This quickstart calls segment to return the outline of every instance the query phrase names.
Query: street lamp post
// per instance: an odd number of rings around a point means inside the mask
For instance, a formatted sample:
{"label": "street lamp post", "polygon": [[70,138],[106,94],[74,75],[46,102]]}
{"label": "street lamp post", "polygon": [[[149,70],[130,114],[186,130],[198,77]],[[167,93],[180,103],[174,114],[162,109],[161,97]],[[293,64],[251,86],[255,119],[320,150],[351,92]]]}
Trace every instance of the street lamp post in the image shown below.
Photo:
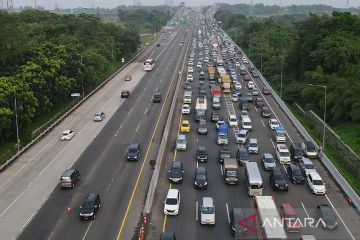
{"label": "street lamp post", "polygon": [[20,149],[20,142],[19,133],[18,118],[17,103],[16,90],[16,86],[14,86],[14,100],[15,116],[16,129],[17,141],[17,151],[21,150]]}
{"label": "street lamp post", "polygon": [[[83,81],[84,81],[82,76],[81,80],[82,78],[82,98],[84,98],[84,85]],[[83,64],[83,57],[84,56],[80,55],[80,59],[81,67]]]}
{"label": "street lamp post", "polygon": [[327,103],[326,105],[327,97],[327,86],[323,85],[308,84],[309,86],[320,87],[324,88],[325,93],[324,100],[324,105],[323,122],[323,129],[322,146],[323,151],[325,147],[325,135],[326,125],[325,127],[326,123],[326,109],[327,109],[326,107]]}
{"label": "street lamp post", "polygon": [[281,83],[280,90],[280,97],[282,100],[282,96],[283,82],[283,62],[281,57],[280,62],[280,69],[281,67],[280,76],[280,85]]}

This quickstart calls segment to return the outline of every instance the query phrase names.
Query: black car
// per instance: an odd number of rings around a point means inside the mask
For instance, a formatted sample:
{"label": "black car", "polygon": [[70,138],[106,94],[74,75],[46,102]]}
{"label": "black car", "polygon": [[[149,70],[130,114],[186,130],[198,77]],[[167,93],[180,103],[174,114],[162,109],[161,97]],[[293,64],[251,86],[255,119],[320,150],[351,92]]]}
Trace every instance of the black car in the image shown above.
{"label": "black car", "polygon": [[268,107],[264,106],[261,108],[261,116],[264,118],[270,118],[271,115],[270,110]]}
{"label": "black car", "polygon": [[155,93],[153,97],[153,102],[156,103],[161,102],[161,94],[159,93]]}
{"label": "black car", "polygon": [[237,156],[236,157],[239,164],[240,165],[245,165],[246,162],[250,161],[250,156],[246,148],[242,147],[240,148],[239,148],[237,152]]}
{"label": "black car", "polygon": [[208,127],[205,119],[203,119],[199,120],[198,130],[197,128],[198,135],[199,134],[207,134],[208,132]]}
{"label": "black car", "polygon": [[243,234],[246,234],[247,228],[244,227],[237,223],[241,220],[245,219],[246,217],[244,211],[244,209],[240,208],[233,208],[230,213],[230,231],[232,235],[236,235],[235,234],[236,231],[237,235],[246,236]]}
{"label": "black car", "polygon": [[162,232],[161,235],[160,240],[176,240],[175,233],[173,232]]}
{"label": "black car", "polygon": [[121,93],[121,98],[128,98],[130,95],[130,91],[126,90],[123,90]]}
{"label": "black car", "polygon": [[181,161],[173,161],[170,168],[169,173],[169,181],[174,183],[178,183],[182,182],[183,178],[183,166]]}
{"label": "black car", "polygon": [[302,144],[296,143],[292,143],[289,148],[290,154],[292,158],[292,160],[296,160],[299,161],[303,158],[304,154],[303,156],[303,151],[301,145]]}
{"label": "black car", "polygon": [[98,193],[89,193],[80,207],[80,211],[79,215],[80,219],[95,219],[96,212],[97,212],[100,207],[100,197]]}
{"label": "black car", "polygon": [[139,160],[140,156],[140,144],[136,143],[132,144],[131,144],[128,149],[127,158],[128,160],[132,160],[134,161]]}
{"label": "black car", "polygon": [[204,98],[207,94],[206,93],[206,89],[205,88],[201,88],[200,90],[199,88],[199,96],[204,96]]}
{"label": "black car", "polygon": [[284,175],[279,167],[274,167],[276,168],[273,168],[270,174],[270,183],[274,191],[279,190],[288,191],[288,185],[286,179]]}
{"label": "black car", "polygon": [[250,109],[250,105],[249,105],[247,97],[243,96],[245,97],[240,97],[239,100],[239,106],[240,110],[244,110],[249,111]]}
{"label": "black car", "polygon": [[207,162],[208,157],[208,153],[205,147],[206,146],[199,146],[197,151],[196,156],[197,160],[201,162]]}
{"label": "black car", "polygon": [[205,167],[197,167],[195,172],[194,181],[194,188],[201,189],[207,189],[207,175]]}
{"label": "black car", "polygon": [[160,43],[156,43],[158,44],[155,46],[160,47]]}
{"label": "black car", "polygon": [[320,219],[323,221],[319,221],[322,223],[322,227],[325,229],[330,230],[334,230],[338,227],[337,218],[335,214],[330,206],[326,204],[319,204],[318,206],[317,204],[316,214],[318,219]]}
{"label": "black car", "polygon": [[296,165],[292,163],[290,163],[287,169],[287,172],[289,176],[290,180],[292,183],[301,184],[303,183],[305,179],[299,166]]}
{"label": "black car", "polygon": [[230,150],[226,147],[222,147],[224,148],[219,149],[219,156],[218,158],[220,163],[223,163],[224,159],[225,158],[229,158],[231,157]]}
{"label": "black car", "polygon": [[253,97],[252,93],[247,93],[245,97],[248,103],[249,102],[253,102]]}
{"label": "black car", "polygon": [[212,122],[216,122],[219,121],[220,117],[220,115],[218,113],[214,112],[212,112],[211,115],[211,120]]}

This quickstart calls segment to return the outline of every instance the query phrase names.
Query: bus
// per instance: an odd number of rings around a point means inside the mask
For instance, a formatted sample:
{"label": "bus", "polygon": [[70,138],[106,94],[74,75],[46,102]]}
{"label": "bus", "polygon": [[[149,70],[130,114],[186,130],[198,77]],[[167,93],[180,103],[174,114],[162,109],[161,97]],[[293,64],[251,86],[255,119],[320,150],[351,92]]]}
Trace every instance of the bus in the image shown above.
{"label": "bus", "polygon": [[246,183],[248,190],[248,194],[251,196],[261,196],[262,194],[263,187],[263,183],[258,166],[256,162],[246,162],[246,169],[245,167],[246,173]]}
{"label": "bus", "polygon": [[287,239],[287,237],[284,229],[282,220],[280,216],[274,200],[272,196],[255,196],[255,205],[257,216],[260,221],[255,222],[260,222],[261,226],[256,229],[261,229],[261,232],[258,231],[258,236],[260,240],[283,240]]}
{"label": "bus", "polygon": [[153,68],[155,64],[155,60],[153,59],[147,59],[144,63],[144,70],[147,71],[152,71]]}

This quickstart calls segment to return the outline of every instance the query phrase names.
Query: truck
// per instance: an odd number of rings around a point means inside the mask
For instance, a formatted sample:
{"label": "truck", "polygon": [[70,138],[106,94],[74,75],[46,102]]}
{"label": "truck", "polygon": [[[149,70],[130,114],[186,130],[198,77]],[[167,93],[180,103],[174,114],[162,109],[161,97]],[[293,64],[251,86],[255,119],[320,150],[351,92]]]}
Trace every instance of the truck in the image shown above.
{"label": "truck", "polygon": [[275,141],[277,142],[275,143],[285,143],[286,141],[286,137],[284,128],[281,126],[277,126],[279,127],[275,127],[273,131]]}
{"label": "truck", "polygon": [[236,159],[237,158],[224,158],[223,167],[223,175],[226,183],[229,184],[237,184],[238,180],[238,171],[237,173],[238,165]]}
{"label": "truck", "polygon": [[186,90],[184,93],[183,103],[186,104],[191,104],[192,98],[192,91],[190,90]]}
{"label": "truck", "polygon": [[207,108],[207,101],[205,97],[198,97],[196,101],[195,112],[195,120],[198,121],[202,118],[204,118],[206,114]]}
{"label": "truck", "polygon": [[231,80],[229,76],[229,75],[226,74],[221,76],[222,87],[222,91],[225,93],[229,93],[233,92],[231,90]]}
{"label": "truck", "polygon": [[215,68],[211,66],[209,66],[208,69],[208,78],[210,81],[215,79]]}
{"label": "truck", "polygon": [[227,124],[225,123],[220,125],[219,126],[217,130],[218,131],[217,136],[218,134],[217,139],[217,144],[220,145],[228,145],[228,130],[229,128]]}

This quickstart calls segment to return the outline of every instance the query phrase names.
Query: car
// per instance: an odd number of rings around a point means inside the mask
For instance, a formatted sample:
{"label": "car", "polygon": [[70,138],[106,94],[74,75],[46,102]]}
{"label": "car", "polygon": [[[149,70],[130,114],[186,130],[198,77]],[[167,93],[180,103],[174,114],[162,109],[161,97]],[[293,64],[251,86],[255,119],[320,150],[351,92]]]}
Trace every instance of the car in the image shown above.
{"label": "car", "polygon": [[314,144],[310,141],[308,140],[306,140],[302,142],[302,145],[301,145],[305,156],[309,158],[315,158],[317,157],[317,153],[318,153],[316,148]]}
{"label": "car", "polygon": [[301,168],[302,173],[306,176],[312,172],[317,172],[316,169],[316,168],[312,161],[308,158],[303,157],[300,161],[299,163],[299,167]]}
{"label": "car", "polygon": [[255,87],[254,82],[253,81],[249,81],[247,85],[248,89],[251,90]]}
{"label": "car", "polygon": [[320,175],[316,172],[310,172],[307,176],[306,174],[307,184],[312,192],[312,193],[317,194],[324,194],[326,193],[326,189],[325,184],[322,179]]}
{"label": "car", "polygon": [[194,181],[194,188],[199,189],[207,189],[208,184],[206,168],[204,167],[197,167],[195,172]]}
{"label": "car", "polygon": [[299,218],[293,206],[289,203],[282,203],[280,207],[280,213],[285,225],[284,227],[287,232],[300,232],[301,228],[301,224],[300,223]]}
{"label": "car", "polygon": [[152,98],[154,103],[158,103],[161,102],[161,93],[156,93],[152,96],[154,97]]}
{"label": "car", "polygon": [[271,93],[269,89],[270,88],[264,87],[263,86],[262,93],[265,95],[270,95]]}
{"label": "car", "polygon": [[278,167],[274,167],[270,173],[270,183],[274,191],[279,190],[286,191],[287,193],[288,189],[288,184],[284,175],[281,170],[283,170],[282,169]]}
{"label": "car", "polygon": [[202,68],[202,63],[200,62],[197,63],[197,68]]}
{"label": "car", "polygon": [[320,223],[322,224],[321,227],[327,230],[334,230],[338,227],[337,218],[337,217],[333,210],[329,205],[325,204],[318,204],[316,208],[316,215],[318,220],[322,219],[321,220]]}
{"label": "car", "polygon": [[230,231],[232,235],[235,235],[235,232],[237,236],[245,236],[246,232],[247,232],[247,228],[239,224],[238,224],[240,220],[246,219],[245,212],[244,214],[244,209],[240,208],[233,208],[230,212],[229,216],[230,220],[229,225],[230,223]]}
{"label": "car", "polygon": [[270,119],[269,122],[269,128],[272,130],[276,129],[275,128],[280,126],[280,124],[277,119]]}
{"label": "car", "polygon": [[193,73],[193,67],[190,67],[189,65],[188,69],[188,73]]}
{"label": "car", "polygon": [[101,121],[105,118],[105,113],[103,112],[96,112],[94,116],[94,119],[92,120],[96,121],[94,122]]}
{"label": "car", "polygon": [[190,131],[190,122],[187,120],[182,120],[180,128],[180,132],[183,133],[189,133]]}
{"label": "car", "polygon": [[182,111],[181,109],[182,113],[183,114],[187,114],[188,116],[191,112],[191,108],[189,104],[183,104],[182,107]]}
{"label": "car", "polygon": [[100,209],[101,205],[100,201],[100,197],[98,193],[88,193],[86,197],[80,207],[79,217],[81,220],[88,219],[95,219],[96,215],[96,212]]}
{"label": "car", "polygon": [[262,98],[256,98],[255,100],[255,104],[257,108],[261,108],[261,107],[265,106],[265,104]]}
{"label": "car", "polygon": [[265,171],[266,170],[270,170],[276,167],[276,163],[272,154],[270,153],[264,153],[261,158],[261,161],[263,165]]}
{"label": "car", "polygon": [[240,62],[236,61],[235,64],[236,67],[241,67],[241,66]]}
{"label": "car", "polygon": [[126,90],[123,90],[121,93],[121,98],[128,98],[130,95],[130,91]]}
{"label": "car", "polygon": [[127,81],[131,81],[132,80],[132,76],[128,74],[126,76],[125,74],[124,80]]}
{"label": "car", "polygon": [[300,144],[298,143],[292,143],[289,148],[289,149],[291,156],[292,160],[297,161],[299,161],[304,157],[302,148]]}
{"label": "car", "polygon": [[249,75],[248,74],[244,74],[243,80],[246,81],[250,81],[251,79]]}
{"label": "car", "polygon": [[247,101],[246,97],[240,97],[239,100],[240,101],[239,106],[240,110],[244,110],[249,111],[250,109],[250,105],[248,103],[248,99]]}
{"label": "car", "polygon": [[278,160],[280,164],[289,164],[290,162],[290,154],[288,149],[286,145],[284,144],[277,144],[276,147],[276,155]]}
{"label": "car", "polygon": [[196,153],[196,157],[197,161],[202,162],[207,162],[208,158],[208,153],[205,146],[199,146]]}
{"label": "car", "polygon": [[176,150],[181,150],[185,151],[187,148],[187,144],[186,135],[182,134],[179,134],[177,139],[176,142]]}
{"label": "car", "polygon": [[211,115],[211,120],[212,122],[216,122],[220,119],[220,115],[216,112],[212,112]]}
{"label": "car", "polygon": [[176,237],[174,232],[162,232],[160,238],[160,240],[176,240]]}
{"label": "car", "polygon": [[165,215],[178,215],[179,211],[180,203],[181,199],[180,198],[180,191],[177,189],[169,189],[165,200],[164,203],[164,210],[163,210]]}
{"label": "car", "polygon": [[247,147],[248,147],[248,151],[251,155],[252,153],[257,154],[259,152],[258,139],[256,138],[250,138],[249,141],[249,143]]}
{"label": "car", "polygon": [[232,97],[231,98],[233,102],[237,102],[239,98],[238,94],[232,94]]}
{"label": "car", "polygon": [[236,142],[241,144],[245,144],[247,142],[248,130],[245,129],[241,129],[236,135]]}
{"label": "car", "polygon": [[188,66],[193,66],[193,61],[189,60],[188,62]]}
{"label": "car", "polygon": [[248,64],[250,62],[246,59],[244,59],[242,60],[244,64]]}
{"label": "car", "polygon": [[220,163],[224,163],[223,162],[225,158],[230,158],[231,156],[231,154],[229,148],[227,146],[223,146],[223,147],[219,149],[219,154],[218,159]]}
{"label": "car", "polygon": [[156,43],[158,44],[155,46],[160,47],[160,43]]}
{"label": "car", "polygon": [[229,122],[229,126],[232,127],[238,127],[238,122],[236,116],[237,115],[229,115],[228,122]]}
{"label": "car", "polygon": [[208,128],[207,124],[206,119],[200,119],[199,122],[198,128],[197,130],[198,134],[207,134],[208,132]]}
{"label": "car", "polygon": [[253,102],[253,98],[252,93],[247,93],[245,97],[248,103],[249,102]]}
{"label": "car", "polygon": [[172,162],[169,172],[169,181],[173,183],[181,183],[183,179],[183,172],[184,174],[183,166],[182,162],[178,160]]}
{"label": "car", "polygon": [[149,46],[149,43],[147,42],[146,41],[145,46]]}
{"label": "car", "polygon": [[211,225],[215,225],[215,215],[216,211],[215,210],[215,206],[214,201],[212,197],[203,197],[202,200],[200,208],[200,223],[204,225],[208,224]]}
{"label": "car", "polygon": [[240,118],[242,122],[243,118],[248,117],[249,117],[249,114],[247,110],[242,110],[240,113]]}
{"label": "car", "polygon": [[240,83],[239,82],[235,82],[237,83],[234,83],[234,88],[240,90],[242,89],[242,87]]}
{"label": "car", "polygon": [[259,96],[259,92],[257,88],[255,87],[253,87],[251,92],[253,96]]}
{"label": "car", "polygon": [[188,91],[191,91],[192,89],[192,85],[191,87],[190,83],[185,83],[184,85],[184,89]]}
{"label": "car", "polygon": [[238,148],[238,149],[236,157],[239,165],[245,165],[245,163],[250,161],[250,156],[248,152],[244,147],[242,147]]}
{"label": "car", "polygon": [[270,118],[271,116],[270,110],[269,107],[265,106],[264,105],[261,109],[261,116],[264,118]]}
{"label": "car", "polygon": [[140,146],[140,144],[138,143],[134,143],[130,145],[127,152],[127,159],[131,161],[135,161],[139,160],[141,151]]}
{"label": "car", "polygon": [[305,179],[299,166],[295,165],[297,164],[290,163],[288,167],[287,166],[287,171],[290,181],[294,184],[301,184],[303,183]]}
{"label": "car", "polygon": [[189,82],[193,82],[193,75],[189,74],[187,75],[187,79]]}
{"label": "car", "polygon": [[241,90],[237,89],[233,89],[233,94],[235,94],[239,96],[241,95]]}
{"label": "car", "polygon": [[216,123],[216,130],[218,130],[219,126],[225,124],[225,121],[220,117],[218,121]]}
{"label": "car", "polygon": [[73,130],[64,130],[61,135],[61,139],[62,141],[67,140],[71,140],[75,133]]}
{"label": "car", "polygon": [[76,169],[68,169],[61,175],[60,180],[58,185],[62,188],[74,188],[75,184],[80,180],[80,174],[78,170]]}
{"label": "car", "polygon": [[240,65],[239,68],[240,66],[240,70],[246,70],[246,69],[245,65]]}

